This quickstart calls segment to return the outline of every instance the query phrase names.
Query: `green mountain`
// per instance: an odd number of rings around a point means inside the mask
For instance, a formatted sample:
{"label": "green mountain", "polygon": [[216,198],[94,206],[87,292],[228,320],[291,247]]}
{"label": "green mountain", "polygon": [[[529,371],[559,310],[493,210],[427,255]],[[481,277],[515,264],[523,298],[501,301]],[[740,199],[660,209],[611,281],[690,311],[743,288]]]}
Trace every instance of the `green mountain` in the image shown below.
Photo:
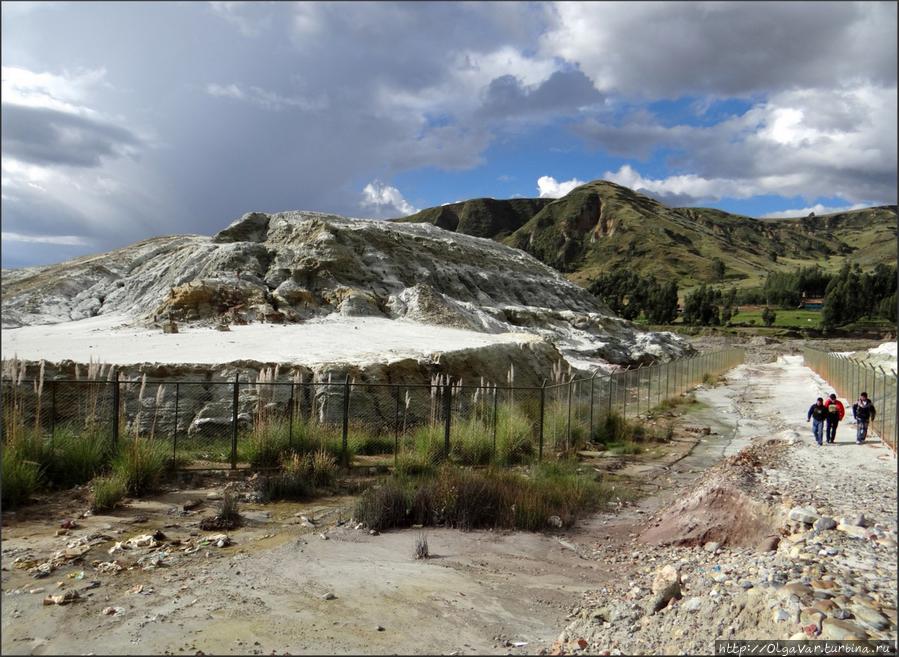
{"label": "green mountain", "polygon": [[493,239],[524,250],[564,273],[571,281],[586,285],[599,274],[624,267],[665,280],[676,280],[682,289],[717,281],[712,261],[718,257],[725,265],[724,282],[742,287],[760,284],[767,272],[817,264],[835,271],[847,259],[868,268],[879,262],[896,263],[897,206],[885,206],[828,215],[792,219],[757,219],[708,208],[672,208],[625,187],[606,181],[595,181],[578,187],[560,199],[478,199],[425,210],[400,220],[410,222],[428,222],[450,230]]}
{"label": "green mountain", "polygon": [[546,198],[498,200],[490,198],[479,198],[426,209],[410,216],[394,220],[400,222],[419,223],[424,222],[433,224],[441,228],[478,237],[486,237],[500,241],[522,226],[532,217],[554,200]]}

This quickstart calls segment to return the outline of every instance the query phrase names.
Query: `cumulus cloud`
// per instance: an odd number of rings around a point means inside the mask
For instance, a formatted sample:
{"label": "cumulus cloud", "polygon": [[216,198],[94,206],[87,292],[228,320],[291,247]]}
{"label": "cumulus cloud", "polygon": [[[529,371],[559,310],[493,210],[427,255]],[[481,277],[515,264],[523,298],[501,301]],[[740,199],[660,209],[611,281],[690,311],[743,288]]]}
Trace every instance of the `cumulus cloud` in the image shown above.
{"label": "cumulus cloud", "polygon": [[537,181],[537,187],[540,198],[558,198],[566,195],[578,186],[585,184],[585,182],[575,178],[565,181],[558,181],[554,178],[550,176],[541,176]]}
{"label": "cumulus cloud", "polygon": [[692,94],[740,96],[783,91],[802,85],[808,88],[834,88],[863,79],[890,87],[896,83],[897,5],[889,2],[837,3],[819,1],[810,3],[776,2],[757,3],[743,2],[606,2],[596,3],[562,2],[553,4],[552,23],[541,39],[541,53],[577,62],[601,92],[618,92],[631,97],[674,98]]}
{"label": "cumulus cloud", "polygon": [[378,217],[386,217],[405,216],[419,211],[405,199],[399,189],[393,186],[387,185],[378,180],[374,180],[366,185],[362,191],[362,198],[360,202],[360,206],[374,213]]}
{"label": "cumulus cloud", "polygon": [[590,141],[626,156],[644,158],[662,147],[669,151],[669,168],[685,172],[655,180],[644,179],[629,165],[609,174],[616,182],[662,195],[673,194],[685,203],[726,198],[746,198],[763,193],[808,198],[838,196],[854,203],[874,199],[880,203],[895,201],[897,166],[897,88],[862,85],[837,91],[800,89],[777,93],[742,114],[709,126],[682,125],[665,126],[645,113],[620,126],[595,120],[582,122],[575,130]]}
{"label": "cumulus cloud", "polygon": [[859,203],[846,206],[825,206],[819,203],[809,207],[796,209],[791,209],[773,212],[762,215],[763,218],[786,218],[805,217],[812,213],[816,215],[824,215],[851,211],[870,207],[871,203]]}

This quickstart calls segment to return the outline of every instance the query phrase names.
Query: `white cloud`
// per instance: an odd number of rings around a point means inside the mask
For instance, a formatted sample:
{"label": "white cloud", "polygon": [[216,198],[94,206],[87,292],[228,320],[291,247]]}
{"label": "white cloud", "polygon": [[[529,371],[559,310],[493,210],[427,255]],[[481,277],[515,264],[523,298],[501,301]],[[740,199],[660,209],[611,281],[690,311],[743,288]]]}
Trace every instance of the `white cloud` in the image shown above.
{"label": "white cloud", "polygon": [[881,84],[896,83],[897,14],[895,2],[818,2],[803,3],[785,2],[752,3],[746,2],[560,2],[553,5],[551,24],[540,39],[540,54],[577,62],[599,90],[644,98],[676,98],[691,95],[743,96],[789,89],[797,85],[831,88],[865,79]]}
{"label": "white cloud", "polygon": [[810,207],[795,209],[791,209],[769,213],[762,215],[762,218],[782,218],[805,217],[812,213],[816,215],[824,215],[851,211],[871,207],[872,203],[859,203],[846,206],[825,206],[821,204],[816,204]]}
{"label": "white cloud", "polygon": [[661,179],[645,178],[629,165],[622,165],[618,171],[605,171],[603,178],[612,182],[665,199],[682,198],[690,200],[732,198],[748,198],[756,193],[751,182],[718,178],[705,178],[692,174],[671,176]]}
{"label": "white cloud", "polygon": [[11,241],[29,243],[46,244],[64,246],[86,246],[90,243],[81,237],[69,235],[30,235],[13,232],[9,232],[3,231],[0,235],[0,239],[7,241]]}
{"label": "white cloud", "polygon": [[267,110],[278,111],[291,107],[307,111],[326,109],[328,105],[327,99],[323,96],[313,99],[308,99],[300,97],[289,97],[255,86],[250,86],[245,90],[233,83],[225,85],[210,83],[206,85],[206,92],[210,95],[216,97],[223,97],[252,103]]}
{"label": "white cloud", "polygon": [[3,102],[27,107],[48,109],[85,116],[96,116],[97,112],[83,104],[91,89],[104,83],[106,72],[103,68],[90,70],[75,74],[65,73],[58,75],[46,72],[39,73],[20,67],[2,66],[2,92]]}
{"label": "white cloud", "polygon": [[550,176],[541,176],[537,181],[537,186],[540,198],[558,198],[566,195],[578,186],[585,184],[585,182],[575,178],[565,181],[558,181],[554,178]]}
{"label": "white cloud", "polygon": [[374,210],[377,216],[403,216],[415,213],[419,211],[405,199],[398,188],[384,184],[376,179],[365,186],[362,191],[361,207]]}
{"label": "white cloud", "polygon": [[860,85],[837,90],[797,89],[773,94],[740,115],[710,126],[664,126],[644,114],[623,125],[609,125],[595,120],[582,123],[578,130],[585,138],[626,157],[643,158],[659,147],[673,152],[667,159],[671,170],[682,172],[659,179],[646,179],[629,164],[605,175],[616,182],[666,197],[680,197],[685,204],[701,199],[742,198],[765,194],[802,197],[810,201],[817,197],[839,197],[852,204],[874,200],[878,203],[895,202],[897,161],[897,88]]}

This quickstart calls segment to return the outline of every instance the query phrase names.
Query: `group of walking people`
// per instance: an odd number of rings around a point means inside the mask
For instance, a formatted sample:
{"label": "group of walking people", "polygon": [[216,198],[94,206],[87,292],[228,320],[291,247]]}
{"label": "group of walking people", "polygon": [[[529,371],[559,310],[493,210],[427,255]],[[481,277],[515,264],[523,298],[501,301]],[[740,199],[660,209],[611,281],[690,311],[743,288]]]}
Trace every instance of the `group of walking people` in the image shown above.
{"label": "group of walking people", "polygon": [[[818,445],[831,444],[835,442],[837,427],[839,423],[845,417],[845,408],[842,402],[838,400],[836,393],[831,393],[827,399],[819,397],[813,405],[808,409],[807,420],[812,422],[812,432]],[[856,444],[863,444],[866,440],[869,422],[874,421],[876,410],[866,392],[861,392],[858,401],[852,405],[852,411],[856,424]]]}

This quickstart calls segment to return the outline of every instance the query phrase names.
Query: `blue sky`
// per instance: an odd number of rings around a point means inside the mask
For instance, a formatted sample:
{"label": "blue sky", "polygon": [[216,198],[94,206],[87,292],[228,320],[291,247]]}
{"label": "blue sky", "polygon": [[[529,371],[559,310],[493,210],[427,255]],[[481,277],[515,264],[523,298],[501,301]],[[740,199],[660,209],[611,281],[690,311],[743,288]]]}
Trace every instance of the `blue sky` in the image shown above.
{"label": "blue sky", "polygon": [[753,216],[787,216],[897,202],[897,4],[872,2],[324,3],[114,3],[18,2],[2,4],[2,261],[4,268],[50,263],[162,234],[212,234],[245,212],[305,209],[381,219],[467,198],[559,196],[581,183],[605,177],[672,204],[710,206]]}

